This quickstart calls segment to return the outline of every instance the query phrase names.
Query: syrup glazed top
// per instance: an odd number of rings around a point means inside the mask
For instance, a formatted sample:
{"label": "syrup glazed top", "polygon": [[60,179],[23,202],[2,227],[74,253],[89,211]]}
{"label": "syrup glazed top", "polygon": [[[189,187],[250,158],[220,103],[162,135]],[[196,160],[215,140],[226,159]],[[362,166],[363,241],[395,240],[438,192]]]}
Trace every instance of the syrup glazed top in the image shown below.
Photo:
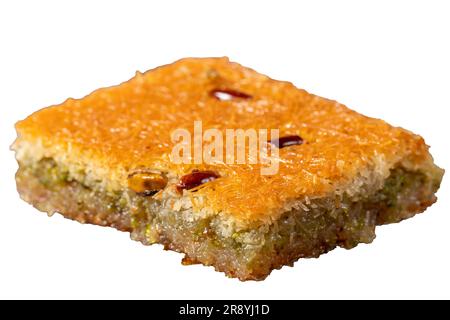
{"label": "syrup glazed top", "polygon": [[[69,99],[62,104],[42,109],[16,125],[19,137],[17,142],[39,143],[51,154],[63,154],[67,164],[82,163],[104,169],[98,171],[99,178],[126,188],[129,175],[139,167],[162,170],[179,178],[195,170],[216,172],[220,177],[187,192],[193,197],[202,197],[203,201],[194,203],[194,209],[208,208],[212,212],[228,215],[238,220],[267,222],[275,219],[296,200],[327,196],[347,188],[360,176],[370,172],[385,178],[391,168],[399,163],[416,168],[429,165],[431,157],[422,138],[403,129],[390,126],[383,121],[363,116],[334,101],[312,95],[288,82],[277,81],[223,58],[189,58],[142,73],[137,73],[135,77],[117,86],[97,90],[82,99]],[[269,176],[260,175],[260,164],[231,164],[197,165],[175,164],[170,161],[170,154],[174,144],[169,134],[178,127],[193,131],[194,120],[202,120],[203,130],[211,128],[224,129],[280,129],[280,138],[297,136],[300,143],[293,143],[279,149],[279,173]],[[167,186],[177,187],[175,182]]]}

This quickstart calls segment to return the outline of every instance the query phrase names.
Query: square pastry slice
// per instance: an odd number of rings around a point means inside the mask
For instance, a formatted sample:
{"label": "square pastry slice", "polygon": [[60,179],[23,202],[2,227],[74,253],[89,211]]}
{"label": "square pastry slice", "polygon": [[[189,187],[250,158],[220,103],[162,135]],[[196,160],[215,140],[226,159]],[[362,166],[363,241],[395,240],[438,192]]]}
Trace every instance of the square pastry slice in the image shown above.
{"label": "square pastry slice", "polygon": [[[15,125],[19,136],[13,146],[19,165],[16,181],[22,198],[40,210],[52,214],[57,212],[70,219],[131,232],[132,238],[146,244],[161,243],[165,248],[185,253],[184,264],[203,263],[240,280],[262,280],[273,270],[292,264],[301,257],[316,257],[338,246],[350,249],[360,243],[370,243],[375,237],[375,226],[400,221],[423,211],[433,203],[444,172],[436,166],[422,138],[408,131],[359,114],[336,102],[310,94],[288,82],[277,81],[223,58],[190,58],[143,73],[117,86],[97,90],[82,99],[68,99],[64,103],[40,110]],[[206,148],[206,137],[197,141],[184,141],[180,162],[174,160],[175,132],[191,135],[194,140],[201,124],[201,132],[212,132],[216,140],[227,137],[229,132],[249,133],[244,140],[267,130],[278,130],[278,138],[267,141],[266,151],[277,170],[268,174],[261,174],[268,163],[252,158],[250,143],[234,147],[235,138],[216,145],[231,147],[220,157],[221,150],[216,147],[214,161],[204,161],[205,150],[198,156],[196,147]],[[245,151],[239,163],[232,157],[241,151]]]}

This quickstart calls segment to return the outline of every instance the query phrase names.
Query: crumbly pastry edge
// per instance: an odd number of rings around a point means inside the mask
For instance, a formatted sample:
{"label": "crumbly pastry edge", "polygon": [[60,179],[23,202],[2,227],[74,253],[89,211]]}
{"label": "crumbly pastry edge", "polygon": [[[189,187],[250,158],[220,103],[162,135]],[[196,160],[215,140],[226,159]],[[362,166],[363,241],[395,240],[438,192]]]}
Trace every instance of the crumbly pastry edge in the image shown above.
{"label": "crumbly pastry edge", "polygon": [[[296,199],[292,199],[284,204],[276,214],[268,216],[271,220],[257,220],[237,218],[225,212],[217,212],[212,208],[208,208],[207,199],[202,195],[186,191],[181,195],[175,191],[179,176],[172,172],[165,172],[169,178],[169,182],[166,188],[154,196],[157,200],[172,199],[172,208],[176,211],[191,209],[193,213],[191,219],[203,219],[209,216],[218,216],[223,226],[222,236],[229,236],[237,231],[254,228],[266,224],[270,225],[284,213],[294,209],[307,210],[312,200],[334,196],[341,197],[345,194],[356,202],[361,195],[370,195],[381,189],[386,179],[392,170],[398,167],[402,167],[409,171],[421,171],[431,179],[435,179],[436,175],[443,175],[443,170],[434,164],[432,156],[428,153],[419,163],[407,154],[395,159],[386,159],[385,155],[381,154],[375,156],[367,167],[361,168],[356,175],[347,181],[335,185],[331,192],[310,198],[306,195]],[[26,139],[20,135],[11,147],[16,153],[16,160],[25,166],[33,164],[44,158],[51,158],[59,165],[64,167],[72,179],[82,182],[95,190],[100,190],[112,193],[127,189],[126,180],[132,169],[119,167],[114,170],[104,166],[96,161],[94,156],[71,145],[50,145],[43,142],[40,138]],[[159,171],[162,168],[150,168]]]}

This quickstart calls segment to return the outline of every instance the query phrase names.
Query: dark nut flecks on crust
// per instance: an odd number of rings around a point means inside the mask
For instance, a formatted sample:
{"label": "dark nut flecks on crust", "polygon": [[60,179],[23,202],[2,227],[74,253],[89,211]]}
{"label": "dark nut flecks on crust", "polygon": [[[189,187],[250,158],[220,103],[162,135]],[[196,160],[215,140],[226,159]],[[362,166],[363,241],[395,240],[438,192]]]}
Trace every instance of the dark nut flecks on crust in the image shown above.
{"label": "dark nut flecks on crust", "polygon": [[277,139],[271,140],[270,143],[281,149],[282,148],[295,145],[300,145],[304,143],[304,141],[300,136],[296,135],[289,135],[291,136],[287,136],[281,137]]}
{"label": "dark nut flecks on crust", "polygon": [[159,173],[142,171],[138,171],[129,175],[128,180],[128,187],[135,192],[141,195],[146,196],[151,196],[158,192],[166,187],[168,180],[163,174]]}
{"label": "dark nut flecks on crust", "polygon": [[177,191],[181,193],[184,189],[189,190],[206,183],[214,180],[220,177],[216,172],[212,171],[196,171],[196,170],[191,173],[183,176],[182,176],[179,182],[176,187],[177,187]]}
{"label": "dark nut flecks on crust", "polygon": [[246,93],[232,89],[215,89],[210,92],[210,95],[218,100],[223,101],[227,101],[235,99],[250,99],[253,97],[252,96]]}

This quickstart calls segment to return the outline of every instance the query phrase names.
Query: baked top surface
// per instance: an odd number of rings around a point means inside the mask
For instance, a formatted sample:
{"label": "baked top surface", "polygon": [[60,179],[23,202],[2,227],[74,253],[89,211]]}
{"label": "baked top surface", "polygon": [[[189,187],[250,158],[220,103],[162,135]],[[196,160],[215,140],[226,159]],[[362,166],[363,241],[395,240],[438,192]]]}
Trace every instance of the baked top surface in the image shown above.
{"label": "baked top surface", "polygon": [[[401,162],[407,165],[420,167],[429,163],[428,149],[422,138],[403,129],[392,127],[383,121],[363,116],[336,102],[310,94],[287,82],[276,81],[224,58],[189,58],[142,73],[137,73],[135,77],[117,86],[100,89],[81,99],[69,99],[61,104],[40,110],[16,125],[20,140],[36,141],[67,155],[68,161],[77,161],[83,157],[115,174],[111,176],[125,186],[128,174],[139,168],[152,168],[183,175],[195,169],[217,171],[221,177],[205,185],[195,193],[195,197],[204,195],[206,200],[201,205],[209,208],[215,212],[224,212],[242,220],[274,220],[289,202],[306,197],[312,198],[325,196],[352,183],[363,170],[389,169]],[[300,135],[306,143],[279,149],[279,174],[266,176],[260,174],[260,165],[216,164],[191,165],[171,163],[169,156],[174,145],[170,133],[179,127],[193,131],[193,122],[202,120],[203,131],[210,128],[224,129],[280,129],[280,136]],[[234,90],[248,94],[252,98],[221,101],[211,96],[211,90]]]}

